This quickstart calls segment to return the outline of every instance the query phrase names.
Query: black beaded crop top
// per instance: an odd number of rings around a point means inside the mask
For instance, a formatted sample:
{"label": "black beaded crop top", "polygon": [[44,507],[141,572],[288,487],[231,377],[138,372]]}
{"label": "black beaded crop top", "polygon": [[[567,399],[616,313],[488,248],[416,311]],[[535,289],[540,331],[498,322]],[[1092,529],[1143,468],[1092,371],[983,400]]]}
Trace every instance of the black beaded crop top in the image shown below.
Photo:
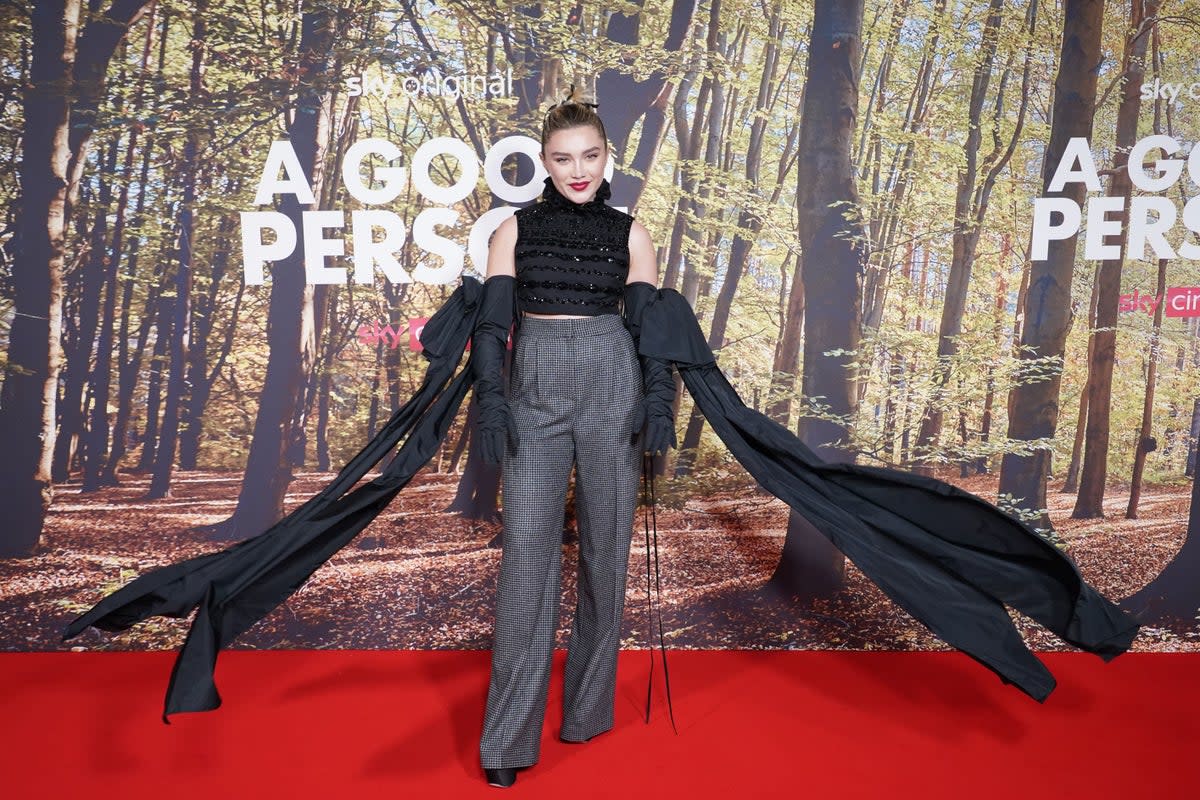
{"label": "black beaded crop top", "polygon": [[618,313],[629,266],[628,240],[633,217],[603,203],[612,195],[607,179],[602,179],[594,196],[585,203],[575,203],[560,193],[547,176],[541,201],[516,211],[518,230],[514,253],[517,297],[521,310],[535,313],[585,316]]}

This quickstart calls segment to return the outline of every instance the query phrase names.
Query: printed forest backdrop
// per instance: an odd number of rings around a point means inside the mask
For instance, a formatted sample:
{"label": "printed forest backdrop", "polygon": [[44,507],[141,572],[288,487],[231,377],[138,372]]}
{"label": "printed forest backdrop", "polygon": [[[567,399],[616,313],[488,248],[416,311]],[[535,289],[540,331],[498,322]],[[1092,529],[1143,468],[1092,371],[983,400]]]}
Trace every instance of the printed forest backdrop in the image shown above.
{"label": "printed forest backdrop", "polygon": [[[532,3],[392,0],[14,0],[0,5],[0,486],[0,649],[59,650],[66,621],[145,570],[251,538],[321,488],[408,396],[423,375],[418,330],[464,275],[482,272],[490,233],[512,210],[537,198],[544,175],[536,159],[542,115],[574,83],[598,103],[611,145],[611,205],[630,210],[653,234],[662,280],[692,302],[726,373],[748,403],[792,427],[826,457],[936,474],[1028,520],[1075,558],[1086,578],[1147,622],[1135,650],[1200,650],[1200,520],[1193,517],[1200,396],[1200,8],[1199,0],[757,0]],[[667,646],[714,648],[943,648],[736,465],[680,392],[678,449],[657,464],[662,613]],[[426,471],[369,527],[236,647],[489,648],[499,547],[500,475],[476,459],[469,406]],[[177,647],[187,621],[154,619],[118,636],[90,630],[68,645],[89,650]],[[646,550],[639,518],[630,565],[625,646],[648,646]],[[574,604],[575,527],[569,510],[564,527],[564,629]],[[1041,629],[1021,623],[1034,648],[1067,648]]]}

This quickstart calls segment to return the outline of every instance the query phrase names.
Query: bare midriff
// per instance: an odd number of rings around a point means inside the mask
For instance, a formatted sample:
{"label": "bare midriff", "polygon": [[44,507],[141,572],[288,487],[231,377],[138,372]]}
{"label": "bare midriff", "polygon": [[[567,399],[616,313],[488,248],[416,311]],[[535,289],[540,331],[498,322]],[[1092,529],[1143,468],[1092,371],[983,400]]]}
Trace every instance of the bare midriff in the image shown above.
{"label": "bare midriff", "polygon": [[588,315],[573,315],[551,314],[540,314],[528,312],[523,312],[525,316],[542,319],[586,319],[591,317]]}

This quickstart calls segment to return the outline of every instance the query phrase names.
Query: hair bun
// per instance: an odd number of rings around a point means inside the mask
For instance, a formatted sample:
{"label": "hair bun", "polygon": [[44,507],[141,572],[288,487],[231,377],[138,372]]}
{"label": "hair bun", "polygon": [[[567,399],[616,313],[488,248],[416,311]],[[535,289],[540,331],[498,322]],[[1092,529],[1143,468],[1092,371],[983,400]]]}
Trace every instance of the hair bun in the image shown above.
{"label": "hair bun", "polygon": [[585,98],[582,90],[577,88],[575,84],[571,83],[565,97],[560,101],[551,105],[547,111],[547,115],[556,108],[573,104],[587,106],[594,110],[598,109],[598,104]]}

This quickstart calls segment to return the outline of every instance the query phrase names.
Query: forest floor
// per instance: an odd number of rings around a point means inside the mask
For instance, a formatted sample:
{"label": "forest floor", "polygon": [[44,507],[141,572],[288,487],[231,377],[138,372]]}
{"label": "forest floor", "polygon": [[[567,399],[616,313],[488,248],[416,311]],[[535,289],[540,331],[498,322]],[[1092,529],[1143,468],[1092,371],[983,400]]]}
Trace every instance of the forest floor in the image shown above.
{"label": "forest floor", "polygon": [[[454,496],[459,476],[423,472],[364,533],[339,552],[287,601],[233,643],[239,648],[490,649],[493,593],[501,551],[487,546],[500,527],[443,511]],[[787,507],[748,481],[721,491],[687,492],[660,484],[657,529],[664,639],[669,648],[919,650],[947,649],[929,631],[900,610],[852,565],[846,564],[846,589],[832,598],[803,604],[764,587],[779,561],[788,519]],[[0,650],[133,650],[174,648],[181,644],[188,622],[155,617],[120,635],[89,629],[70,642],[60,641],[64,626],[100,598],[154,567],[210,552],[226,545],[206,539],[204,527],[225,520],[234,509],[242,474],[196,471],[176,474],[171,499],[145,500],[149,477],[123,474],[120,486],[84,495],[77,484],[58,485],[41,546],[33,558],[0,560]],[[1145,486],[1138,520],[1123,519],[1127,494],[1111,487],[1105,502],[1106,519],[1070,520],[1074,496],[1062,494],[1058,480],[1046,492],[1057,535],[1090,583],[1114,601],[1129,595],[1156,576],[1183,543],[1189,504],[1189,486]],[[644,648],[648,643],[645,535],[640,510],[630,555],[623,647]],[[1133,650],[1200,652],[1200,626],[1178,629],[1144,627]],[[563,598],[559,644],[564,647],[575,602],[575,546],[563,547]],[[330,473],[298,473],[286,496],[289,511],[325,486]],[[1073,650],[1038,624],[1013,614],[1025,638],[1034,650]],[[998,476],[947,479],[958,486],[994,502]]]}

